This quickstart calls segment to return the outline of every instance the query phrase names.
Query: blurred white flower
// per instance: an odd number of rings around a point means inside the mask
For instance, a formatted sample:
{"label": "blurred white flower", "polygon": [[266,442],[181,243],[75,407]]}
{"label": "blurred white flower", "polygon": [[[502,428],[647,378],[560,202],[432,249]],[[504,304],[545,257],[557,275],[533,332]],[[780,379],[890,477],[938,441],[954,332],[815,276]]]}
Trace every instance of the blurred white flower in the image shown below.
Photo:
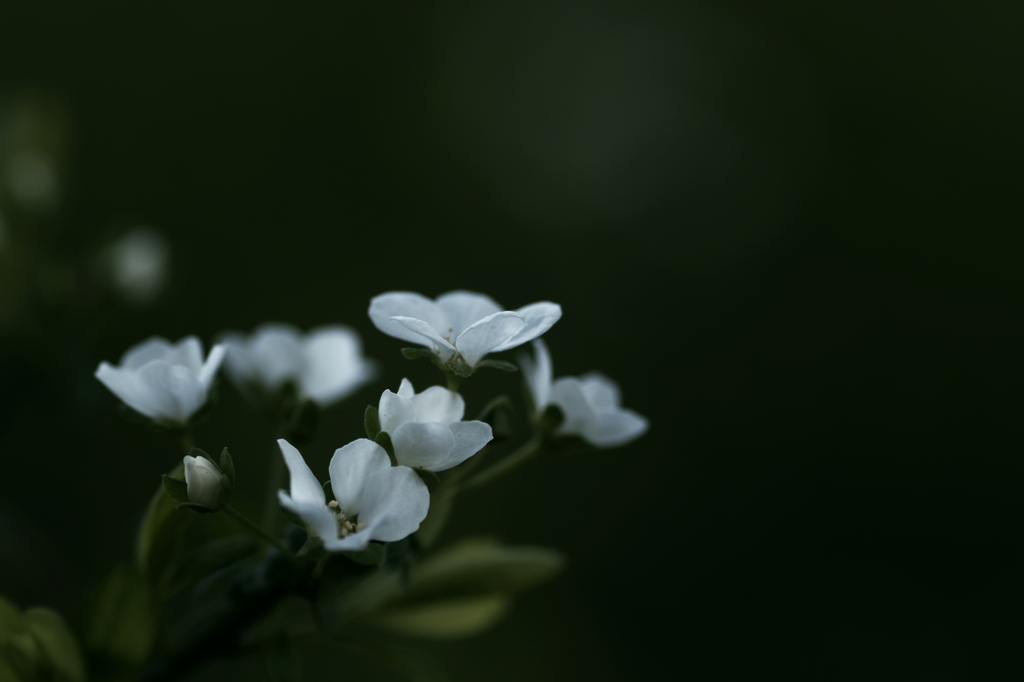
{"label": "blurred white flower", "polygon": [[372,539],[387,542],[401,540],[417,530],[428,512],[429,494],[426,486],[415,472],[404,466],[392,467],[388,456],[382,447],[366,439],[358,439],[335,451],[329,466],[330,483],[336,499],[328,505],[323,488],[297,449],[281,438],[278,442],[290,475],[290,492],[279,491],[279,502],[286,509],[297,515],[307,524],[310,534],[321,538],[327,551],[334,552],[363,550]]}
{"label": "blurred white flower", "polygon": [[143,226],[132,229],[104,250],[100,255],[101,263],[114,287],[122,297],[131,303],[142,305],[153,301],[164,289],[168,278],[170,255],[170,247],[165,237],[154,228]]}
{"label": "blurred white flower", "polygon": [[417,395],[409,379],[403,379],[397,394],[385,389],[381,397],[378,412],[381,430],[390,435],[398,464],[438,472],[454,467],[482,449],[493,438],[491,426],[481,421],[462,421],[466,405],[461,395],[440,386],[434,386]]}
{"label": "blurred white flower", "polygon": [[260,326],[251,335],[227,334],[222,339],[228,349],[224,367],[232,380],[245,394],[277,392],[289,381],[294,384],[301,397],[310,399],[323,407],[346,397],[375,377],[376,364],[363,356],[359,334],[351,328],[339,325],[314,329],[304,335],[297,329],[289,325],[271,323]]}
{"label": "blurred white flower", "polygon": [[206,403],[209,389],[225,354],[225,346],[214,345],[204,363],[202,347],[199,339],[189,336],[173,344],[162,338],[154,337],[131,348],[122,356],[120,367],[101,362],[94,376],[127,405],[138,412],[160,423],[182,426]]}
{"label": "blurred white flower", "polygon": [[562,315],[560,305],[549,302],[538,302],[513,311],[506,311],[488,296],[466,291],[453,291],[442,295],[433,301],[417,293],[405,292],[390,292],[372,298],[368,313],[375,326],[388,335],[414,343],[427,345],[438,355],[441,361],[461,361],[473,367],[488,353],[510,349],[532,340],[547,331]]}
{"label": "blurred white flower", "polygon": [[222,473],[212,462],[204,457],[185,456],[183,461],[184,465],[184,472],[189,502],[203,505],[212,509],[217,509],[219,505],[219,497]]}
{"label": "blurred white flower", "polygon": [[552,382],[552,363],[546,345],[539,338],[533,344],[535,351],[535,362],[524,353],[519,359],[538,416],[550,405],[555,405],[563,412],[564,420],[557,430],[558,435],[575,435],[600,448],[622,445],[637,438],[645,433],[649,425],[647,419],[632,410],[620,407],[621,401],[619,388],[614,381],[596,372],[589,373],[581,377],[564,377]]}

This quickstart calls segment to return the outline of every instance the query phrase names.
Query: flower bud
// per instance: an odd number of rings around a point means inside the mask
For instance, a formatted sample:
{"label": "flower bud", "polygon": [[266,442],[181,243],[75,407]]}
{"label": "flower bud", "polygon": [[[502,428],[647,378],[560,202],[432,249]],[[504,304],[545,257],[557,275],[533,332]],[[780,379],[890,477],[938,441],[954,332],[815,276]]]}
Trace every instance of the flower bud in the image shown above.
{"label": "flower bud", "polygon": [[184,469],[187,492],[189,502],[205,506],[215,510],[220,507],[219,500],[222,473],[212,462],[203,457],[185,456],[184,461]]}

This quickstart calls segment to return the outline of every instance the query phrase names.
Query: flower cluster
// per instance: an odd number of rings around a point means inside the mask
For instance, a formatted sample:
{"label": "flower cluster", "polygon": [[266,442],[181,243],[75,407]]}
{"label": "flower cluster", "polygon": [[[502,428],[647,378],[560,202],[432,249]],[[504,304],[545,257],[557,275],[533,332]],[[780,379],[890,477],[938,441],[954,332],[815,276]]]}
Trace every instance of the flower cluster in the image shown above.
{"label": "flower cluster", "polygon": [[[289,488],[278,492],[277,503],[328,553],[359,553],[373,542],[386,543],[401,540],[418,531],[430,508],[431,493],[425,480],[439,481],[436,475],[458,467],[492,443],[494,434],[489,422],[465,419],[466,401],[452,386],[431,386],[417,393],[409,379],[402,379],[397,391],[383,390],[376,408],[368,408],[367,436],[336,449],[329,465],[331,499],[298,450],[286,439],[276,441],[289,475]],[[201,342],[189,336],[174,344],[156,337],[128,350],[117,367],[102,362],[95,376],[129,407],[157,423],[189,433],[196,414],[209,398],[213,381],[222,362],[240,393],[258,403],[291,389],[297,397],[325,407],[355,392],[376,376],[376,363],[364,357],[358,333],[345,326],[320,327],[305,334],[287,324],[264,324],[249,335],[225,333],[204,360]],[[489,355],[533,341],[534,357],[520,356],[539,430],[549,409],[557,408],[562,416],[557,428],[542,433],[546,439],[576,435],[598,448],[622,445],[647,431],[647,419],[622,407],[616,383],[599,374],[553,379],[550,354],[539,336],[550,329],[562,314],[556,303],[539,302],[509,312],[485,295],[455,290],[432,300],[415,293],[391,292],[372,298],[368,314],[375,327],[394,337],[424,345],[437,364],[468,366],[466,377]],[[186,508],[235,514],[226,499],[234,485],[234,467],[225,451],[220,468],[197,450],[183,460],[184,481],[164,477],[168,492]],[[509,456],[475,481],[489,480],[532,452]],[[459,474],[444,480],[459,481],[464,475]]]}

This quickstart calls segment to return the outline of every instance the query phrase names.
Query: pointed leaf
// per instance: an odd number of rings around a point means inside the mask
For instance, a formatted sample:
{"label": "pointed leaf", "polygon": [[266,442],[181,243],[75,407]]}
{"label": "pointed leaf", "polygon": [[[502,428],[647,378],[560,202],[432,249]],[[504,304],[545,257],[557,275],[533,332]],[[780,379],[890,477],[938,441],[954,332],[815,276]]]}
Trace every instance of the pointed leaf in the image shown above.
{"label": "pointed leaf", "polygon": [[421,469],[414,469],[414,470],[427,487],[429,492],[435,490],[440,483],[440,479],[436,473]]}
{"label": "pointed leaf", "polygon": [[187,485],[184,481],[165,475],[161,476],[165,492],[177,503],[183,503],[188,502]]}
{"label": "pointed leaf", "polygon": [[426,358],[434,360],[438,357],[435,352],[431,349],[419,347],[408,347],[401,350],[404,357],[411,360],[419,358]]}
{"label": "pointed leaf", "polygon": [[368,439],[375,440],[381,430],[378,411],[376,407],[368,405],[364,414],[364,428]]}
{"label": "pointed leaf", "polygon": [[235,469],[232,458],[227,448],[224,447],[220,456],[220,470],[227,476],[233,489],[235,482]]}
{"label": "pointed leaf", "polygon": [[397,464],[394,447],[390,436],[387,432],[381,431],[374,440],[379,445],[386,451],[391,461],[392,466],[396,466]]}
{"label": "pointed leaf", "polygon": [[464,378],[471,376],[473,372],[473,367],[465,363],[455,362],[446,362],[445,365],[450,370],[457,376]]}
{"label": "pointed leaf", "polygon": [[[136,564],[141,572],[155,579],[168,564],[177,547],[184,529],[192,519],[190,515],[176,513],[176,501],[168,494],[162,482],[155,493],[143,518],[136,536],[135,556]],[[168,476],[184,482],[184,471],[183,464],[179,464]]]}
{"label": "pointed leaf", "polygon": [[40,607],[26,609],[25,616],[25,623],[29,631],[38,643],[44,654],[53,679],[63,682],[81,682],[85,676],[85,670],[77,642],[60,615],[51,609]]}
{"label": "pointed leaf", "polygon": [[218,509],[222,509],[228,502],[233,491],[232,483],[226,474],[222,474],[219,487],[217,500],[218,504]]}
{"label": "pointed leaf", "polygon": [[477,362],[475,369],[486,368],[491,368],[507,372],[514,372],[519,371],[519,366],[509,362],[491,359],[484,359]]}
{"label": "pointed leaf", "polygon": [[499,593],[455,597],[384,609],[368,618],[369,622],[379,627],[402,635],[432,639],[453,639],[475,635],[490,628],[508,612],[511,602],[508,596]]}
{"label": "pointed leaf", "polygon": [[86,647],[96,656],[130,666],[142,663],[150,651],[156,631],[155,610],[148,582],[138,570],[128,564],[119,564],[109,574],[94,599],[90,610],[84,638]]}

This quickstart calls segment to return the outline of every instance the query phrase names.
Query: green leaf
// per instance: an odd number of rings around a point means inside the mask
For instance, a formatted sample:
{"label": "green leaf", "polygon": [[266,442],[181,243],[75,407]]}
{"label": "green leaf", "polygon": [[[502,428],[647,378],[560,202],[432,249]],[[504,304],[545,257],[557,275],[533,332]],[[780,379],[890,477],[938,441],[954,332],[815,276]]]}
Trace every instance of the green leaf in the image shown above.
{"label": "green leaf", "polygon": [[149,585],[143,574],[128,564],[118,564],[109,574],[93,600],[85,632],[85,644],[90,651],[102,658],[130,666],[142,663],[146,658],[152,646],[156,630],[156,616]]}
{"label": "green leaf", "polygon": [[233,490],[235,483],[235,469],[232,458],[227,448],[225,446],[220,456],[219,468],[228,478],[231,486]]}
{"label": "green leaf", "polygon": [[501,545],[490,539],[467,539],[445,549],[422,562],[414,573],[407,595],[410,599],[444,595],[456,592],[464,594],[468,592],[488,593],[499,592],[510,594],[524,590],[550,579],[560,571],[564,564],[563,554],[546,548],[528,546],[510,547]]}
{"label": "green leaf", "polygon": [[222,474],[218,491],[218,509],[222,509],[227,504],[230,499],[233,489],[232,483],[226,474]]}
{"label": "green leaf", "polygon": [[[144,516],[136,536],[135,557],[137,565],[142,573],[155,578],[168,564],[177,547],[185,528],[192,518],[190,515],[176,513],[176,501],[168,494],[162,482],[154,495]],[[179,464],[168,477],[184,481],[183,465]]]}
{"label": "green leaf", "polygon": [[364,428],[368,439],[375,440],[381,430],[377,408],[376,408],[371,405],[366,408],[364,415]]}
{"label": "green leaf", "polygon": [[386,431],[381,431],[374,440],[379,445],[386,451],[391,461],[392,466],[397,465],[397,460],[395,454],[394,447],[390,435]]}
{"label": "green leaf", "polygon": [[436,360],[437,356],[435,352],[431,349],[419,347],[408,347],[401,350],[404,357],[411,360],[419,358],[427,358],[432,360]]}
{"label": "green leaf", "polygon": [[49,608],[34,607],[26,610],[24,620],[29,632],[39,644],[43,652],[53,679],[63,682],[82,682],[86,674],[77,642],[59,614]]}
{"label": "green leaf", "polygon": [[492,368],[507,372],[515,372],[519,371],[519,366],[509,362],[491,359],[483,359],[478,362],[475,367],[476,369],[487,368]]}
{"label": "green leaf", "polygon": [[187,487],[185,481],[165,475],[161,476],[165,492],[177,503],[184,503],[188,502]]}
{"label": "green leaf", "polygon": [[39,642],[29,632],[19,632],[8,637],[0,654],[4,654],[0,661],[6,661],[15,674],[13,679],[31,682],[48,677],[44,657],[44,653]]}
{"label": "green leaf", "polygon": [[445,366],[457,376],[463,378],[471,376],[473,372],[473,367],[465,363],[457,362],[446,362]]}
{"label": "green leaf", "polygon": [[353,552],[341,552],[342,555],[355,562],[364,565],[377,566],[383,563],[386,552],[386,545],[377,543],[370,543],[367,547],[362,550]]}
{"label": "green leaf", "polygon": [[2,596],[0,596],[0,646],[6,637],[14,633],[22,631],[24,628],[23,617],[19,609],[11,602]]}
{"label": "green leaf", "polygon": [[448,598],[417,604],[387,608],[373,614],[367,619],[371,624],[401,635],[434,639],[453,639],[474,635],[489,629],[506,614],[511,604],[511,599],[506,595],[495,593]]}

